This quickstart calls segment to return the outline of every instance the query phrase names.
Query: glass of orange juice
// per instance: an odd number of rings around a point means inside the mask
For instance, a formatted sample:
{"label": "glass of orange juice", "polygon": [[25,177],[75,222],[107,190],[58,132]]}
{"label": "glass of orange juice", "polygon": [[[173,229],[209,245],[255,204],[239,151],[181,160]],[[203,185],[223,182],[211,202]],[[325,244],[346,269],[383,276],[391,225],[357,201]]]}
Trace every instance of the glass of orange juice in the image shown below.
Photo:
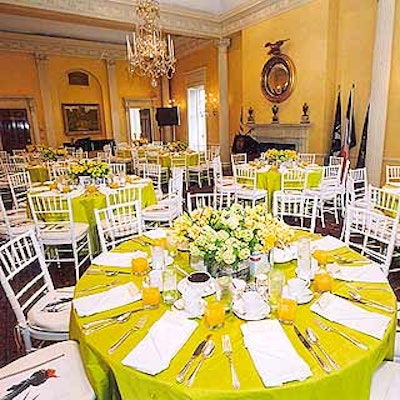
{"label": "glass of orange juice", "polygon": [[149,270],[149,263],[147,258],[145,257],[136,257],[132,259],[131,264],[131,269],[132,275],[138,276],[142,276],[146,274]]}
{"label": "glass of orange juice", "polygon": [[158,308],[161,300],[161,297],[159,287],[155,285],[152,285],[150,280],[149,277],[146,277],[143,282],[142,287],[142,295],[143,307],[146,309],[153,309]]}
{"label": "glass of orange juice", "polygon": [[317,251],[314,251],[313,256],[317,261],[319,266],[324,266],[327,264],[328,260],[328,255],[326,251],[319,250],[315,250]]}
{"label": "glass of orange juice", "polygon": [[281,298],[278,302],[277,314],[279,321],[285,324],[293,324],[296,314],[297,304],[295,300],[294,299],[286,298]]}
{"label": "glass of orange juice", "polygon": [[321,292],[332,291],[333,283],[333,278],[326,270],[322,269],[318,270],[320,271],[317,271],[314,277],[314,287],[316,291]]}
{"label": "glass of orange juice", "polygon": [[225,319],[225,308],[223,303],[218,301],[217,301],[207,303],[204,314],[204,318],[206,326],[210,329],[214,330],[223,327]]}

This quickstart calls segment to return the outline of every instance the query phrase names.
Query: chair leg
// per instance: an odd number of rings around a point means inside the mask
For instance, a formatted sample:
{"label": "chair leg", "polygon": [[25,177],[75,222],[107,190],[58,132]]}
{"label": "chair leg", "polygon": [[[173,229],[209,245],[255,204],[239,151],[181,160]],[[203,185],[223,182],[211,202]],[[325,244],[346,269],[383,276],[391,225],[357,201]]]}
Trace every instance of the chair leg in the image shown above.
{"label": "chair leg", "polygon": [[324,204],[322,200],[320,205],[321,219],[321,224],[324,229],[325,227],[324,211]]}

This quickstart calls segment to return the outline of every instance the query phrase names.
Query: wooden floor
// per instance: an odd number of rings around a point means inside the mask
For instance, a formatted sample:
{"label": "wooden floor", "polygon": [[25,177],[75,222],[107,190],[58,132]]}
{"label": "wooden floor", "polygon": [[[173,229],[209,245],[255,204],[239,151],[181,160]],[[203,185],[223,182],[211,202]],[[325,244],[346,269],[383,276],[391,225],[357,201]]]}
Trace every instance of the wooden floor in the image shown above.
{"label": "wooden floor", "polygon": [[[0,366],[2,366],[13,360],[19,356],[14,340],[14,328],[16,321],[13,313],[2,288],[0,290]],[[56,267],[50,268],[50,274],[51,274],[56,287],[69,286],[74,284],[74,268],[72,267],[64,267],[60,269]],[[340,237],[341,225],[337,225],[335,222],[328,219],[325,229],[318,225],[316,231],[325,235],[329,234],[333,236]],[[389,280],[392,287],[396,294],[398,300],[400,301],[400,272],[396,273],[391,273],[389,276]],[[396,264],[400,264],[400,260],[398,260]]]}

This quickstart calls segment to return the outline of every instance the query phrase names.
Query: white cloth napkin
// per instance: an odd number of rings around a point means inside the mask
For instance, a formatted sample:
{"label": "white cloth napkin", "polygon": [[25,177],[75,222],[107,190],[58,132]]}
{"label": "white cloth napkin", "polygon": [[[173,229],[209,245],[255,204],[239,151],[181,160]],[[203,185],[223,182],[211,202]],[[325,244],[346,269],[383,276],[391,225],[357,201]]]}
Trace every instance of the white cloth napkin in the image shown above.
{"label": "white cloth napkin", "polygon": [[390,322],[390,318],[378,313],[368,311],[356,305],[349,301],[327,292],[322,294],[318,301],[311,306],[311,310],[316,313],[325,318],[356,330],[376,338],[378,339],[382,339],[385,333],[386,329]]}
{"label": "white cloth napkin", "polygon": [[312,251],[319,250],[326,251],[330,251],[346,246],[346,244],[340,240],[332,236],[329,235],[322,238],[323,239],[316,240],[311,242],[311,249]]}
{"label": "white cloth napkin", "polygon": [[266,387],[277,386],[290,381],[303,380],[312,375],[311,371],[308,365],[297,353],[280,324],[277,320],[265,320],[263,321],[251,322],[241,325],[245,345],[251,356],[260,377]]}
{"label": "white cloth napkin", "polygon": [[144,232],[143,235],[149,238],[154,240],[155,239],[166,238],[167,234],[165,229],[159,228],[157,228],[152,230]]}
{"label": "white cloth napkin", "polygon": [[141,292],[133,282],[129,282],[129,283],[115,287],[106,291],[78,298],[73,300],[73,304],[79,317],[94,315],[93,314],[105,311],[137,301],[141,299]]}
{"label": "white cloth napkin", "polygon": [[192,320],[185,318],[182,313],[167,310],[159,320],[155,322],[145,337],[125,358],[122,362],[123,365],[132,367],[138,370],[151,375],[155,375],[168,368],[172,359],[183,346],[197,327],[198,323]]}
{"label": "white cloth napkin", "polygon": [[387,277],[376,263],[372,263],[367,265],[350,267],[342,266],[332,270],[332,276],[336,279],[347,281],[353,281],[375,283],[388,283]]}
{"label": "white cloth napkin", "polygon": [[130,268],[132,259],[135,258],[142,257],[146,258],[148,257],[147,253],[140,251],[136,251],[134,252],[126,252],[122,253],[116,252],[104,252],[99,255],[92,260],[92,265],[107,266],[119,267],[126,268]]}

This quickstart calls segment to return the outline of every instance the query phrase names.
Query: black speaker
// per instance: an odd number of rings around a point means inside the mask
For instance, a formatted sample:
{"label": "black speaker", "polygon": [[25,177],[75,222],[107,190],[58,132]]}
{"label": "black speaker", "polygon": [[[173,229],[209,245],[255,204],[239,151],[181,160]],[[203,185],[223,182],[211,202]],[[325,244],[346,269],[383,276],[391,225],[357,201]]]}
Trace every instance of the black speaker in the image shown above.
{"label": "black speaker", "polygon": [[178,125],[180,124],[179,117],[179,112],[178,107],[164,107],[162,108],[157,108],[156,111],[156,119],[159,126],[167,126]]}

